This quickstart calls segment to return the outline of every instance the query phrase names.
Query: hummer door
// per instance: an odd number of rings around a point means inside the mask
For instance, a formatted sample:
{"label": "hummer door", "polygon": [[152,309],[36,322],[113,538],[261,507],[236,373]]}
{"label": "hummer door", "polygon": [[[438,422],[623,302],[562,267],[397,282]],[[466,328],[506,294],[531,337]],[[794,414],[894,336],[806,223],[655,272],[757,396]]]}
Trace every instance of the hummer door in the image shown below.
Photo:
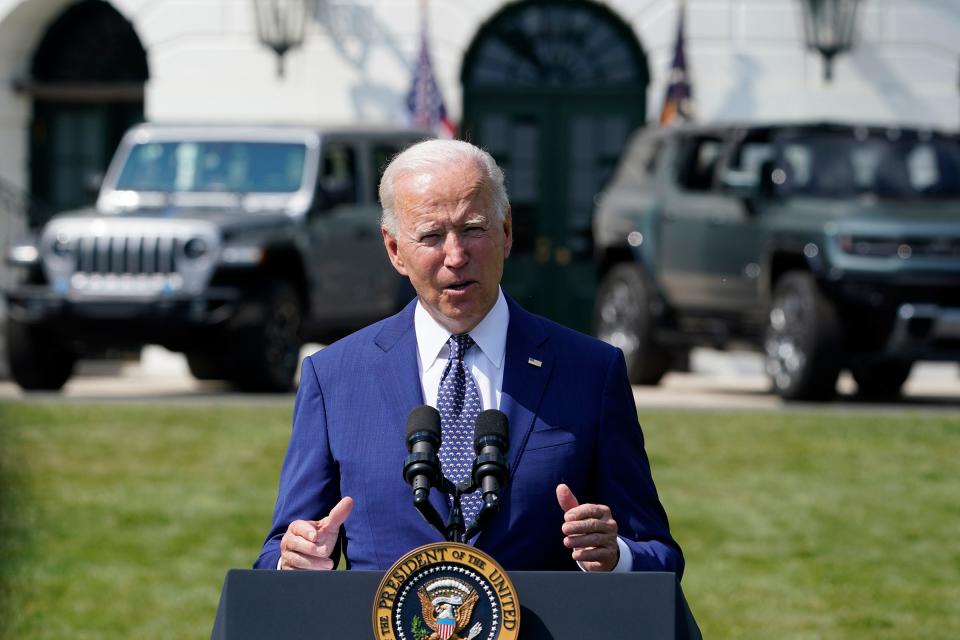
{"label": "hummer door", "polygon": [[694,312],[699,309],[736,313],[750,303],[752,295],[749,275],[757,276],[748,266],[752,253],[756,251],[752,220],[740,199],[721,189],[718,180],[718,170],[724,155],[725,141],[721,135],[693,136],[681,142],[676,167],[676,180],[669,188],[662,222],[660,255],[664,286],[670,303],[675,307]]}

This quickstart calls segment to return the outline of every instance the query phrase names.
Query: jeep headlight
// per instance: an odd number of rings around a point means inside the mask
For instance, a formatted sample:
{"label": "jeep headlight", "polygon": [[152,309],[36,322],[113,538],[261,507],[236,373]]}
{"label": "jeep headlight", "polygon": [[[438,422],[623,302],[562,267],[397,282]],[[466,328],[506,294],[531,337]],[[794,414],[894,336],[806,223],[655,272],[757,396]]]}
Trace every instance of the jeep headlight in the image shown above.
{"label": "jeep headlight", "polygon": [[209,246],[206,240],[200,237],[193,237],[186,242],[183,247],[183,253],[186,258],[190,260],[197,260],[205,256],[210,251]]}
{"label": "jeep headlight", "polygon": [[65,234],[59,233],[55,238],[50,248],[52,253],[58,258],[65,259],[69,257],[73,250],[73,244]]}

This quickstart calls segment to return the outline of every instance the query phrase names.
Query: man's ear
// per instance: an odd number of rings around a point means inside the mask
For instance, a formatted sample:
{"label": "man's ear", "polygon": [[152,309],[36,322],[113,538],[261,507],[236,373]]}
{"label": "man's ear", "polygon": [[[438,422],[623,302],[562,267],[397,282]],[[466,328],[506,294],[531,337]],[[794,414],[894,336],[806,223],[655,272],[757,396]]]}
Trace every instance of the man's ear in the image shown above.
{"label": "man's ear", "polygon": [[399,254],[397,240],[390,233],[387,228],[382,226],[381,229],[386,250],[389,258],[396,271],[402,275],[407,276],[408,274],[401,256]]}
{"label": "man's ear", "polygon": [[510,206],[508,205],[504,215],[503,226],[505,239],[504,250],[504,258],[509,257],[512,246],[513,237],[512,232],[512,211]]}

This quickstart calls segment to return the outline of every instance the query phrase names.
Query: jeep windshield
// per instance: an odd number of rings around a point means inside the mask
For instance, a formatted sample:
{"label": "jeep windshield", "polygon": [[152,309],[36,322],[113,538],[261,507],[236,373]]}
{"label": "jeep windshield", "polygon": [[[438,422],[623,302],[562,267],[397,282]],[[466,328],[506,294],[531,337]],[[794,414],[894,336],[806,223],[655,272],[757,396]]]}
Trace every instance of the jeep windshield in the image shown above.
{"label": "jeep windshield", "polygon": [[213,141],[142,142],[133,146],[113,188],[117,191],[170,194],[184,204],[203,204],[221,200],[215,194],[222,194],[234,201],[247,194],[293,194],[302,187],[306,152],[305,144],[295,143]]}
{"label": "jeep windshield", "polygon": [[777,144],[777,165],[784,170],[778,181],[780,193],[822,197],[845,197],[869,195],[887,199],[939,199],[960,197],[960,143],[953,139],[914,132],[871,131],[867,132],[828,132],[782,137]]}

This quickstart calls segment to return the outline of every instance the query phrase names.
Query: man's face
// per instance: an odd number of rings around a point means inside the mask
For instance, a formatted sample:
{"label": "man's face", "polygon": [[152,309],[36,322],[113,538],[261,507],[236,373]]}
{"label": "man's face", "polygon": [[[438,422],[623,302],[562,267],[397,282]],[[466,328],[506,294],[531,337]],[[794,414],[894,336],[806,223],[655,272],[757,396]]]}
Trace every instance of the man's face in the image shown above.
{"label": "man's face", "polygon": [[383,228],[384,241],[390,259],[397,271],[409,278],[425,308],[437,322],[455,334],[471,331],[496,303],[505,258],[509,255],[512,240],[511,219],[508,211],[503,221],[499,221],[480,168],[472,163],[460,163],[441,172],[404,175],[397,179],[395,186],[395,210],[398,228],[396,238]]}

